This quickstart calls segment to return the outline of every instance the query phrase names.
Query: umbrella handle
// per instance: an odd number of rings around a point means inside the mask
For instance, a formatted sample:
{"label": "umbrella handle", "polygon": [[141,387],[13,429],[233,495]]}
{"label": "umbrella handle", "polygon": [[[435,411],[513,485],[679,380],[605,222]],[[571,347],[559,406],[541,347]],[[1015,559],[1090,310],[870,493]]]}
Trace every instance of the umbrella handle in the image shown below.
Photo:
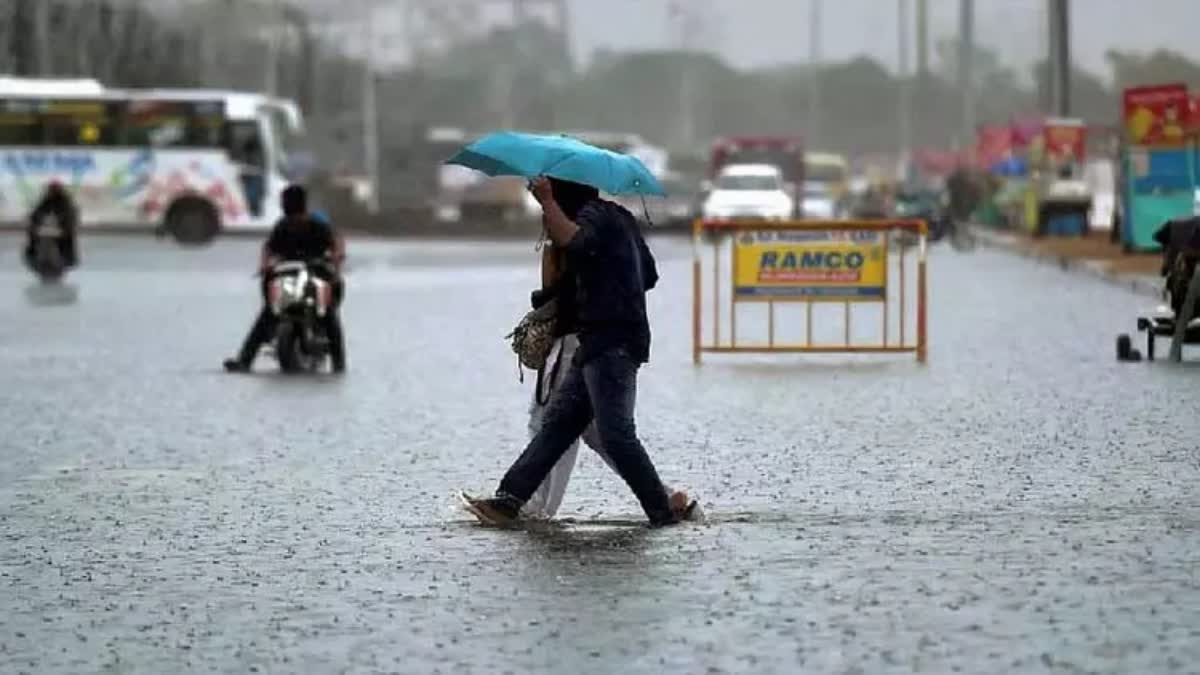
{"label": "umbrella handle", "polygon": [[645,195],[641,193],[639,194],[648,226],[652,228],[655,226],[652,220],[648,211],[648,207],[646,203]]}

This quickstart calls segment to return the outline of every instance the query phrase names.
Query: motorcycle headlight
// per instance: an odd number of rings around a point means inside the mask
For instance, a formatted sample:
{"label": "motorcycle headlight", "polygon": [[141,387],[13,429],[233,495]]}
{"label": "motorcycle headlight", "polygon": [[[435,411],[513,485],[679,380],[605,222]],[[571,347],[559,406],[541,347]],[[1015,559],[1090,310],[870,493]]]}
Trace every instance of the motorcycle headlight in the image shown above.
{"label": "motorcycle headlight", "polygon": [[281,279],[279,287],[280,289],[280,302],[284,304],[290,304],[299,301],[303,296],[303,288],[300,279],[294,276],[289,276]]}

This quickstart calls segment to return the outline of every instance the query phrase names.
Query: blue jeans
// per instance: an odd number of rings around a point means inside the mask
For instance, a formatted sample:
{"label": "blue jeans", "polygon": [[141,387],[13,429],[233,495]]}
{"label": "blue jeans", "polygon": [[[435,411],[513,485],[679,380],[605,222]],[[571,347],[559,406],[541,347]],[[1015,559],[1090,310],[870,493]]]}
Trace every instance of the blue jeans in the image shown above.
{"label": "blue jeans", "polygon": [[547,410],[541,428],[503,478],[497,494],[523,504],[528,501],[558,461],[594,419],[598,436],[619,475],[631,488],[651,523],[660,524],[673,522],[667,492],[643,446],[637,438],[634,412],[638,364],[622,349],[610,349],[579,365],[572,363],[564,376],[560,389]]}

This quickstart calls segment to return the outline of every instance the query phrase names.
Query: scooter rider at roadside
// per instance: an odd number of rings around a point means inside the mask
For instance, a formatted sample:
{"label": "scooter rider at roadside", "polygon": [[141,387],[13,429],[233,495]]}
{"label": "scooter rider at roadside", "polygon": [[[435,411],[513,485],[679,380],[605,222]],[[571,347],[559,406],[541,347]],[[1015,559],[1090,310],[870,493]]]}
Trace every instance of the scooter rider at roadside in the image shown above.
{"label": "scooter rider at roadside", "polygon": [[331,284],[333,293],[333,306],[325,317],[325,327],[330,343],[330,354],[334,372],[342,373],[346,366],[343,334],[338,310],[345,290],[340,270],[345,257],[345,242],[325,219],[314,218],[308,211],[306,190],[298,185],[291,185],[284,190],[281,197],[284,216],[275,226],[262,248],[259,269],[262,280],[261,288],[264,304],[238,355],[224,362],[225,370],[232,372],[248,372],[260,347],[273,336],[277,321],[266,300],[272,266],[282,261],[306,261],[331,255],[333,260],[333,270],[317,268],[313,273]]}
{"label": "scooter rider at roadside", "polygon": [[49,218],[54,218],[61,232],[61,236],[58,242],[60,251],[67,267],[75,267],[78,263],[77,231],[79,216],[76,204],[61,182],[55,180],[48,184],[43,195],[29,216],[27,242],[24,253],[25,261],[32,261],[37,230]]}

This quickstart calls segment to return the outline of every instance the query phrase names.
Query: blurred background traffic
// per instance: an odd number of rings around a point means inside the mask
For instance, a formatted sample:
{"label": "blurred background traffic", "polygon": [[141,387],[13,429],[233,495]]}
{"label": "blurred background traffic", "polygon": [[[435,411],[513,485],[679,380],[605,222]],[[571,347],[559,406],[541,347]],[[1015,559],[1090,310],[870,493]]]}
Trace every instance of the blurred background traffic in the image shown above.
{"label": "blurred background traffic", "polygon": [[[537,211],[520,180],[490,180],[441,162],[464,143],[495,127],[568,133],[598,145],[637,155],[663,180],[672,196],[627,205],[662,228],[683,228],[696,217],[925,217],[933,224],[970,221],[1040,233],[1075,235],[1102,229],[1132,248],[1153,247],[1142,232],[1121,234],[1122,92],[1143,85],[1200,82],[1200,67],[1183,26],[1200,16],[1200,6],[1183,0],[1157,0],[1132,8],[1120,0],[935,0],[586,2],[577,0],[237,0],[7,0],[0,10],[0,96],[26,95],[43,86],[42,102],[95,97],[188,102],[188,126],[206,114],[199,102],[221,102],[212,142],[236,163],[248,217],[262,213],[284,181],[304,181],[339,225],[383,234],[524,232]],[[136,142],[116,139],[102,113],[65,106],[52,119],[72,126],[64,137],[12,105],[0,114],[0,147],[87,146],[100,152],[105,144],[171,146],[153,133]],[[185,238],[208,239],[231,220],[223,206],[181,216],[167,191],[148,207],[100,220],[151,220]],[[232,91],[254,95],[242,129]],[[12,219],[28,206],[5,182]],[[84,219],[99,212],[85,203],[107,197],[83,194]],[[1191,202],[1192,185],[1174,188]]]}

